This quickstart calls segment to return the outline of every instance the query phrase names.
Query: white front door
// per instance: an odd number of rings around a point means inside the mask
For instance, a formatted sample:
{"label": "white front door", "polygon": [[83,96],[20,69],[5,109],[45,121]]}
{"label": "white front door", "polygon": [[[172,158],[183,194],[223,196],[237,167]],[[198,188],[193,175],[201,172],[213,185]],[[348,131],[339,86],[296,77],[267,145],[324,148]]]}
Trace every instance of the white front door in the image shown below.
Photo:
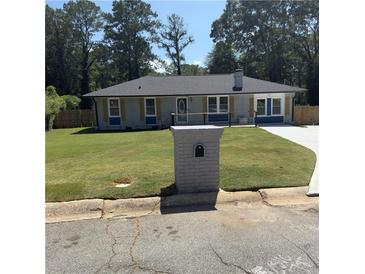
{"label": "white front door", "polygon": [[187,123],[188,121],[188,105],[187,107],[188,102],[187,97],[177,97],[176,100],[176,106],[177,122],[180,123]]}

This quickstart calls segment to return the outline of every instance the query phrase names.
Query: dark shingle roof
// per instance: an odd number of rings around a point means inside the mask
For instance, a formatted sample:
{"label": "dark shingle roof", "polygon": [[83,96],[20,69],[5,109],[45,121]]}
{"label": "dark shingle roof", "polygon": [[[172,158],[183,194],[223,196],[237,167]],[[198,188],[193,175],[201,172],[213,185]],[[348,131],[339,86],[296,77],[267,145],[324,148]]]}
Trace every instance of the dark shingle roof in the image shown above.
{"label": "dark shingle roof", "polygon": [[303,92],[305,89],[252,78],[243,76],[243,86],[242,90],[236,91],[233,90],[234,82],[233,74],[214,74],[216,75],[193,76],[146,76],[130,81],[86,94],[83,96],[88,97],[101,97],[124,96],[128,97],[145,96],[175,96],[198,95],[231,94],[269,93],[280,92]]}

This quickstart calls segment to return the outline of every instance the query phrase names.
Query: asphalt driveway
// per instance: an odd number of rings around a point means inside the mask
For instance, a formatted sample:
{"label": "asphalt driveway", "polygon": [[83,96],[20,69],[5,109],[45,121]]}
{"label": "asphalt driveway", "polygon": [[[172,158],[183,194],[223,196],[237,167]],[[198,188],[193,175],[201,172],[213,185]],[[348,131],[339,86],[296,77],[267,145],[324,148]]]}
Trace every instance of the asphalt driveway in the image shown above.
{"label": "asphalt driveway", "polygon": [[276,126],[262,126],[261,128],[271,133],[282,137],[304,146],[310,149],[316,153],[317,160],[313,174],[309,185],[309,189],[307,195],[319,195],[319,189],[318,166],[319,153],[318,146],[318,134],[319,126],[303,126],[303,127],[284,125],[278,125]]}

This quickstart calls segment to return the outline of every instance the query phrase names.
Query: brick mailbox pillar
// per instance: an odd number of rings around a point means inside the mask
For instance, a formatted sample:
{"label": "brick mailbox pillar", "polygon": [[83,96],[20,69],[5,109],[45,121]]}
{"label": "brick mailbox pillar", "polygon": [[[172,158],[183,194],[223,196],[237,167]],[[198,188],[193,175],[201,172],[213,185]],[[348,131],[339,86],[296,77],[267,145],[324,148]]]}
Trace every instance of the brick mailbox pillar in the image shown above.
{"label": "brick mailbox pillar", "polygon": [[174,140],[174,158],[175,182],[178,192],[182,193],[195,192],[213,192],[219,190],[219,157],[220,141],[223,131],[223,127],[207,125],[205,126],[172,126],[171,128]]}

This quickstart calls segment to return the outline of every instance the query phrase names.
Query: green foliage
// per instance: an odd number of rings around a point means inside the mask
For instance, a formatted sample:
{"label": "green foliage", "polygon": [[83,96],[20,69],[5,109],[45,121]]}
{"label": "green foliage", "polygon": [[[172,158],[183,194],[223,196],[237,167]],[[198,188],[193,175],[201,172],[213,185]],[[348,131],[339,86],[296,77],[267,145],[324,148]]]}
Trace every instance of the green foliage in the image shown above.
{"label": "green foliage", "polygon": [[[46,86],[54,85],[60,95],[75,95],[79,97],[88,92],[140,77],[148,74],[161,75],[153,70],[153,64],[158,58],[152,51],[152,43],[156,43],[165,50],[171,62],[163,74],[194,75],[205,74],[207,69],[184,63],[183,50],[194,41],[188,34],[182,18],[175,14],[169,15],[167,24],[162,27],[150,4],[140,0],[113,1],[113,7],[111,13],[103,13],[94,2],[87,0],[66,2],[62,9],[54,9],[46,5],[45,16],[46,24],[46,62],[45,66]],[[318,1],[268,1],[228,0],[221,16],[213,22],[210,35],[215,43],[214,47],[207,57],[207,65],[209,73],[229,73],[238,68],[243,68],[246,76],[308,88],[307,97],[298,98],[298,102],[318,105],[319,77],[319,28]],[[96,41],[95,33],[104,31],[104,40]],[[83,97],[80,108],[90,107],[90,102]]]}
{"label": "green foliage", "polygon": [[183,18],[175,14],[171,14],[173,15],[168,16],[168,24],[162,26],[162,29],[160,33],[159,46],[165,49],[167,56],[171,59],[172,63],[176,70],[178,75],[182,75],[181,67],[181,63],[186,59],[182,53],[182,52],[186,47],[194,41],[193,37],[188,35],[186,29],[184,25]]}
{"label": "green foliage", "polygon": [[45,104],[45,110],[46,126],[46,130],[52,130],[54,120],[57,114],[61,109],[66,107],[66,104],[63,98],[58,95],[55,87],[53,86],[49,86],[46,88],[45,95],[45,99],[46,97]]}
{"label": "green foliage", "polygon": [[150,62],[157,58],[152,52],[150,43],[156,40],[156,31],[160,24],[157,19],[157,14],[151,10],[151,5],[140,0],[126,0],[124,1],[113,1],[112,14],[105,14],[107,22],[104,30],[105,34],[105,42],[110,49],[111,54],[111,63],[117,72],[115,77],[117,82],[121,82],[127,80],[132,80],[147,74],[150,69]]}
{"label": "green foliage", "polygon": [[[102,29],[102,20],[100,8],[93,2],[84,0],[82,1],[71,1],[65,4],[62,9],[52,9],[47,4],[46,9],[46,86],[53,84],[61,95],[69,94],[79,96],[90,91],[90,72],[93,68],[93,64],[96,60],[93,51],[97,43],[94,40],[94,34]],[[85,103],[83,107],[89,107]]]}
{"label": "green foliage", "polygon": [[102,88],[106,88],[118,83],[118,69],[115,62],[113,62],[112,57],[113,54],[111,48],[107,45],[102,43],[98,43],[94,48],[93,53],[95,57],[95,61],[93,67],[93,68],[90,72],[90,89],[95,90]]}
{"label": "green foliage", "polygon": [[80,72],[81,76],[80,87],[81,95],[90,92],[90,69],[96,59],[93,55],[93,50],[96,44],[93,40],[93,36],[102,29],[103,25],[102,14],[100,8],[94,2],[86,0],[74,1],[67,2],[64,6],[64,10],[70,21],[75,44],[77,48],[77,58],[80,65]]}
{"label": "green foliage", "polygon": [[61,95],[69,93],[74,94],[79,94],[79,89],[78,74],[80,65],[77,61],[76,55],[77,47],[74,38],[71,21],[63,9],[53,9],[46,5],[45,18],[46,21],[45,26],[46,27],[45,32],[45,60],[46,86],[53,85],[55,86]]}
{"label": "green foliage", "polygon": [[237,62],[232,48],[229,44],[222,41],[218,41],[214,46],[213,51],[208,54],[207,62],[208,64],[209,73],[213,74],[224,73],[230,73],[234,72],[237,67]]}
{"label": "green foliage", "polygon": [[[224,11],[220,18],[213,22],[211,36],[216,45],[209,60],[212,64],[219,43],[223,42],[227,45],[231,45],[235,56],[238,56],[238,66],[243,67],[245,75],[253,77],[291,85],[295,85],[308,88],[308,102],[313,105],[318,104],[318,85],[319,73],[318,69],[319,43],[319,28],[318,1],[242,1],[228,0]],[[228,50],[223,50],[215,56],[218,64],[220,56],[226,66],[231,68],[232,58],[228,58],[223,54]]]}
{"label": "green foliage", "polygon": [[190,64],[182,64],[181,67],[181,75],[204,75],[208,74],[208,72],[207,68],[198,65]]}
{"label": "green foliage", "polygon": [[77,109],[81,101],[81,99],[76,96],[69,95],[65,95],[61,97],[64,101],[65,103],[65,108],[68,110]]}

